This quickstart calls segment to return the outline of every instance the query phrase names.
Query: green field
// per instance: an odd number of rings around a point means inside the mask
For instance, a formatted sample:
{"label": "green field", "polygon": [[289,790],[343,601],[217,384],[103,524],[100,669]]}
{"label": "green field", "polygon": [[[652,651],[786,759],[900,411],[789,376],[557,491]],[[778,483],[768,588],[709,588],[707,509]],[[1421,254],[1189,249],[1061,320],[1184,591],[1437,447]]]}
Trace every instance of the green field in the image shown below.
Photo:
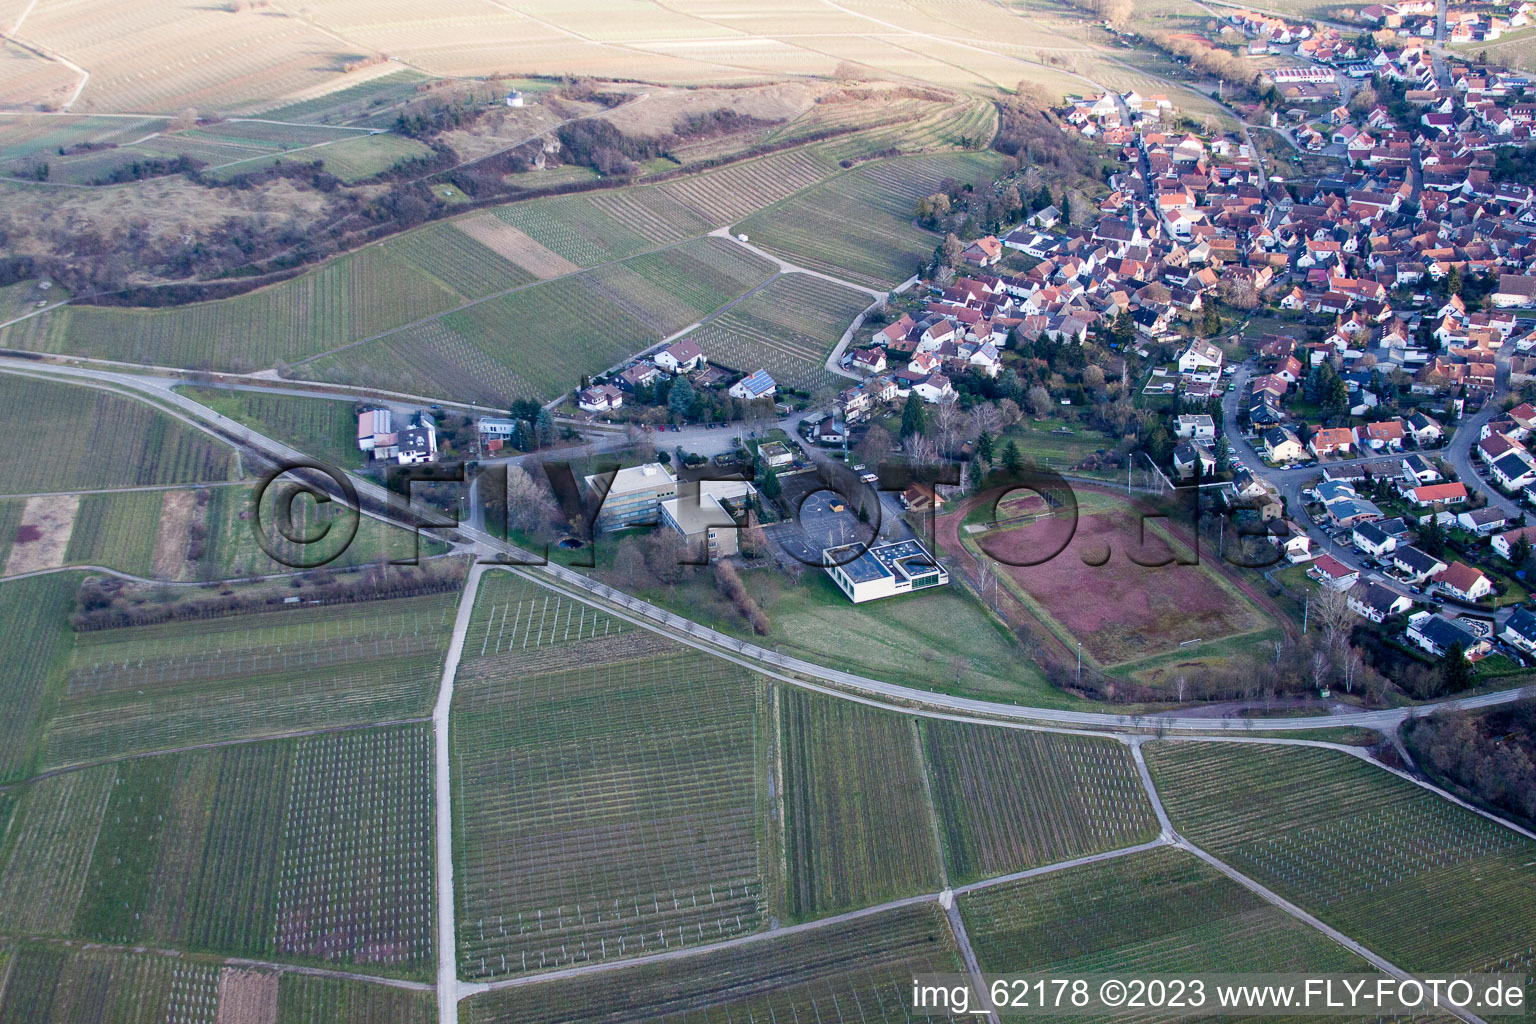
{"label": "green field", "polygon": [[583,374],[595,374],[706,315],[766,279],[773,269],[766,261],[718,238],[699,238],[618,263],[524,287],[370,342],[303,364],[298,373],[308,378],[443,395],[502,406],[515,397],[550,398],[577,385]]}
{"label": "green field", "polygon": [[906,716],[878,711],[844,700],[815,696],[791,687],[778,693],[788,879],[785,906],[787,917],[805,919],[924,892],[937,892],[942,886],[942,865],[915,722]]}
{"label": "green field", "polygon": [[780,383],[808,390],[847,382],[826,370],[825,360],[854,318],[872,302],[869,295],[803,274],[793,273],[781,276],[690,336],[713,362],[747,373],[763,367]]}
{"label": "green field", "polygon": [[0,873],[0,918],[41,935],[55,934],[116,944],[169,943],[189,950],[361,967],[394,974],[429,974],[432,960],[432,805],[430,725],[331,733],[289,741],[248,744],[117,762],[43,779],[28,786],[16,810],[16,827]]}
{"label": "green field", "polygon": [[357,418],[353,402],[218,388],[185,387],[180,389],[186,396],[223,415],[253,428],[266,435],[343,469],[356,469],[366,464],[367,456],[356,445]]}
{"label": "green field", "polygon": [[958,884],[1145,842],[1155,837],[1159,828],[1125,745],[1110,739],[921,720],[935,806],[944,840],[949,879]]}
{"label": "green field", "polygon": [[1191,972],[1369,972],[1372,968],[1318,932],[1283,912],[1186,852],[1162,848],[967,893],[959,901],[966,930],[984,973],[1055,972],[1066,974],[1111,973],[1126,977]]}
{"label": "green field", "polygon": [[414,95],[419,84],[429,80],[427,76],[412,69],[401,68],[386,75],[309,99],[262,111],[258,116],[268,120],[336,124],[347,124]]}
{"label": "green field", "polygon": [[478,980],[697,945],[754,931],[764,918],[767,814],[763,804],[766,755],[755,714],[767,688],[742,669],[615,620],[507,572],[490,572],[483,578],[458,671],[452,731],[460,975]]}
{"label": "green field", "polygon": [[471,996],[460,1008],[465,1024],[638,1024],[663,1021],[697,1024],[743,1024],[747,1022],[819,1022],[823,1024],[909,1024],[912,1020],[943,1021],[947,1016],[912,1017],[909,1007],[912,976],[929,973],[957,973],[963,970],[953,935],[936,904],[903,908],[813,931],[763,940],[670,963],[624,968],[604,977],[604,985],[577,978]]}
{"label": "green field", "polygon": [[270,368],[351,343],[459,305],[466,298],[411,261],[411,246],[371,245],[292,279],[232,298],[158,310],[75,305],[65,307],[0,330],[0,346],[189,368],[243,372]]}
{"label": "green field", "polygon": [[936,191],[942,178],[953,178],[962,182],[989,181],[1000,167],[996,154],[962,153],[877,161],[859,166],[766,209],[737,225],[752,241],[797,264],[877,288],[888,288],[915,273],[941,239],[912,226],[916,199]]}
{"label": "green field", "polygon": [[835,163],[809,147],[782,152],[654,187],[656,191],[691,211],[692,215],[713,227],[731,225],[761,209],[814,185],[836,171]]}
{"label": "green field", "polygon": [[661,233],[648,231],[646,222],[627,224],[621,215],[611,215],[586,196],[567,196],[516,203],[494,208],[496,217],[518,229],[545,247],[579,266],[590,267],[623,259],[657,247],[675,239],[661,237]]}
{"label": "green field", "polygon": [[434,997],[432,993],[337,979],[284,974],[279,985],[277,1024],[435,1024],[438,1018]]}
{"label": "green field", "polygon": [[102,566],[137,575],[152,576],[157,535],[165,491],[127,491],[109,494],[89,494],[82,496],[70,536],[64,564]]}
{"label": "green field", "polygon": [[325,170],[350,184],[373,177],[389,170],[401,160],[431,156],[432,149],[416,140],[388,133],[374,135],[362,135],[299,154],[300,158],[314,157],[323,161]]}
{"label": "green field", "polygon": [[1352,756],[1327,749],[1226,744],[1157,742],[1146,749],[1149,764],[1174,826],[1196,844],[1300,905],[1402,968],[1412,971],[1482,970],[1528,972],[1532,965],[1532,937],[1536,932],[1536,903],[1530,899],[1536,843]]}
{"label": "green field", "polygon": [[67,950],[41,945],[0,945],[0,1021],[18,1024],[137,1024],[148,1021],[182,1024],[216,1024],[221,969],[216,965],[174,956],[94,950]]}
{"label": "green field", "polygon": [[0,583],[0,627],[10,640],[6,659],[4,715],[0,715],[0,781],[26,775],[38,752],[40,726],[55,696],[51,682],[55,668],[69,651],[70,634],[64,621],[74,605],[74,595],[80,583],[80,576],[71,572]]}
{"label": "green field", "polygon": [[457,595],[449,594],[322,606],[78,633],[67,668],[66,692],[48,725],[44,761],[54,767],[194,744],[280,734],[314,728],[409,718],[429,714],[449,636]]}
{"label": "green field", "polygon": [[0,424],[14,437],[26,439],[12,456],[0,463],[0,493],[26,493],[230,480],[234,462],[230,448],[141,402],[95,389],[7,375],[0,377]]}

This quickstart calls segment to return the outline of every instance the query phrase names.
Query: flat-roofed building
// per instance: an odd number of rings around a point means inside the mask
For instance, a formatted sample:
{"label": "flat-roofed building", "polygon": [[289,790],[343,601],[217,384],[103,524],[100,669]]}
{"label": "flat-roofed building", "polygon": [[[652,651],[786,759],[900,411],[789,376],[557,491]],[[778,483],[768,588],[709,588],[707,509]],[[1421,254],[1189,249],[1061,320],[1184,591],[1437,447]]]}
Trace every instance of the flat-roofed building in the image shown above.
{"label": "flat-roofed building", "polygon": [[[613,531],[641,525],[654,524],[659,521],[661,503],[677,496],[677,481],[666,466],[655,462],[618,470],[610,484],[595,525],[600,531]],[[597,495],[602,493],[599,475],[589,475],[583,479],[588,494]]]}
{"label": "flat-roofed building", "polygon": [[729,557],[739,551],[739,517],[756,493],[751,483],[743,480],[704,480],[679,484],[677,497],[660,502],[660,521],[678,533],[693,554],[706,552],[709,559]]}
{"label": "flat-roofed building", "polygon": [[861,603],[949,583],[949,574],[917,540],[905,540],[866,548],[861,545],[847,545],[823,550],[824,570],[854,604]]}

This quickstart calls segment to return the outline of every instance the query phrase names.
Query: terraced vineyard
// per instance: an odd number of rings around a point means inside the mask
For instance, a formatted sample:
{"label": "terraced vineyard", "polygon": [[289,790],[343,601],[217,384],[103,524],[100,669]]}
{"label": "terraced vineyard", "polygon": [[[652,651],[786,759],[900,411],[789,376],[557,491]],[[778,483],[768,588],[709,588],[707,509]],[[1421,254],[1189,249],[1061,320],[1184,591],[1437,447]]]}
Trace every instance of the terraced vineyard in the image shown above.
{"label": "terraced vineyard", "polygon": [[632,226],[599,208],[590,197],[576,196],[534,200],[497,207],[493,211],[497,218],[515,227],[548,249],[581,267],[589,267],[629,257],[675,240],[675,237],[652,237],[642,232],[644,225],[637,223]]}
{"label": "terraced vineyard", "polygon": [[842,700],[815,696],[791,687],[778,693],[784,804],[784,823],[788,873],[785,912],[793,918],[809,918],[942,888],[942,867],[914,720]]}
{"label": "terraced vineyard", "polygon": [[50,767],[143,751],[334,725],[397,720],[429,713],[450,631],[457,595],[449,594],[287,610],[78,634],[68,666],[67,690],[48,728],[44,759]]}
{"label": "terraced vineyard", "polygon": [[1156,820],[1125,745],[1109,739],[920,720],[951,882],[961,883],[1145,842],[1157,836]]}
{"label": "terraced vineyard", "polygon": [[1200,846],[1291,899],[1402,968],[1412,971],[1483,970],[1530,971],[1536,906],[1528,897],[1536,871],[1536,843],[1343,752],[1312,748],[1160,742],[1147,747],[1149,765],[1175,827]]}
{"label": "terraced vineyard", "polygon": [[700,238],[599,268],[531,285],[371,342],[304,364],[304,377],[442,395],[503,406],[514,398],[548,399],[576,385],[582,374],[595,374],[711,312],[767,278],[773,267],[766,261],[720,238]]}
{"label": "terraced vineyard", "polygon": [[370,971],[409,975],[431,972],[432,846],[431,733],[425,724],[314,736],[123,761],[43,779],[27,787],[16,812],[18,826],[30,840],[9,850],[0,872],[0,912],[10,927],[118,944],[169,943],[192,950],[339,965],[366,965]]}
{"label": "terraced vineyard", "polygon": [[[962,918],[982,970],[987,973],[1058,972],[1063,974],[1112,973],[1122,976],[1186,972],[1369,972],[1372,968],[1318,932],[1286,914],[1186,852],[1163,848],[967,893],[959,899]],[[1149,1019],[1128,1014],[1115,1020]]]}
{"label": "terraced vineyard", "polygon": [[825,359],[852,321],[871,301],[867,295],[806,274],[790,273],[778,278],[689,336],[714,363],[747,372],[765,367],[777,382],[809,390],[840,380],[825,369]]}
{"label": "terraced vineyard", "polygon": [[749,1021],[817,1021],[823,1024],[907,1024],[915,1019],[938,1021],[955,1019],[939,1015],[914,1019],[909,1008],[912,976],[930,973],[960,973],[963,968],[953,935],[936,903],[899,909],[805,933],[774,937],[672,963],[625,968],[607,976],[601,986],[579,978],[475,995],[461,1005],[461,1019],[468,1024],[637,1024],[644,1022],[687,1021],[696,1024],[738,1024]]}
{"label": "terraced vineyard", "polygon": [[609,618],[509,574],[492,572],[483,579],[456,684],[452,728],[460,976],[481,979],[642,954],[724,939],[757,929],[765,914],[762,770],[764,751],[753,722],[765,688],[744,671],[645,631],[620,631]]}
{"label": "terraced vineyard", "polygon": [[645,237],[661,242],[677,241],[707,233],[716,224],[674,198],[664,186],[604,190],[589,197],[592,205],[614,219],[632,226]]}
{"label": "terraced vineyard", "polygon": [[916,199],[936,191],[942,178],[953,178],[964,182],[990,179],[999,165],[995,154],[962,153],[877,161],[859,166],[766,209],[737,225],[752,241],[797,264],[877,288],[886,288],[914,274],[941,239],[912,225]]}
{"label": "terraced vineyard", "polygon": [[354,342],[461,304],[462,296],[415,267],[389,246],[375,246],[346,255],[290,280],[232,298],[160,310],[142,310],[110,307],[68,306],[0,330],[0,346],[153,364],[244,372],[273,367]]}
{"label": "terraced vineyard", "polygon": [[223,480],[231,478],[233,460],[229,448],[144,403],[95,389],[7,375],[0,379],[0,425],[14,437],[51,438],[49,444],[22,444],[0,464],[0,493],[26,493]]}
{"label": "terraced vineyard", "polygon": [[730,225],[773,203],[788,197],[835,172],[835,166],[809,149],[787,151],[701,175],[658,186],[660,191],[712,226]]}

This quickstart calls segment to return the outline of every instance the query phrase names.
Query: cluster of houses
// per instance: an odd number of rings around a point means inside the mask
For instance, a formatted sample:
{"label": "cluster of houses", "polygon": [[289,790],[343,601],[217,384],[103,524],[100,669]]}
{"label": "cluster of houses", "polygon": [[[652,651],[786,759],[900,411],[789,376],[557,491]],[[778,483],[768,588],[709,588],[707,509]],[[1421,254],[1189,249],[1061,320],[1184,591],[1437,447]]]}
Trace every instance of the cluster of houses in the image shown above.
{"label": "cluster of houses", "polygon": [[[1507,31],[1530,25],[1533,5],[1529,0],[1516,0],[1508,4],[1447,4],[1445,15],[1445,41],[1451,45],[1497,40]],[[1394,3],[1374,4],[1359,9],[1359,17],[1364,21],[1408,35],[1431,39],[1436,36],[1437,0],[1400,0]]]}
{"label": "cluster of houses", "polygon": [[747,401],[772,398],[777,394],[778,384],[764,368],[741,375],[732,383],[726,384],[735,375],[720,367],[710,365],[708,358],[695,342],[686,337],[661,348],[650,357],[637,360],[614,375],[610,380],[594,383],[576,392],[576,404],[580,410],[591,413],[605,413],[622,408],[627,394],[632,396],[639,387],[653,386],[661,380],[686,375],[698,386],[725,387],[729,396]]}
{"label": "cluster of houses", "polygon": [[400,465],[432,463],[437,457],[437,438],[435,422],[426,412],[418,411],[398,422],[395,414],[388,408],[374,408],[359,412],[357,422],[356,442],[359,450],[368,453],[373,460],[392,461]]}

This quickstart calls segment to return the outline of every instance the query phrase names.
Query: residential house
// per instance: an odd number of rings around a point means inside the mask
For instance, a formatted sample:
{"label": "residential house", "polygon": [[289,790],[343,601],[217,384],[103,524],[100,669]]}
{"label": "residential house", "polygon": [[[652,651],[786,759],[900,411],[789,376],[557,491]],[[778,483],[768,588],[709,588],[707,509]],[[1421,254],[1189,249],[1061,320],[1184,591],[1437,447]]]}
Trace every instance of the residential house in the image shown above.
{"label": "residential house", "polygon": [[1499,633],[1499,638],[1514,647],[1529,654],[1536,653],[1536,615],[1521,606],[1515,609]]}
{"label": "residential house", "polygon": [[1305,457],[1306,452],[1296,434],[1286,427],[1278,426],[1265,431],[1263,435],[1263,446],[1266,457],[1272,462],[1280,464],[1298,461]]}
{"label": "residential house", "polygon": [[1458,623],[1443,616],[1424,612],[1412,617],[1406,633],[1408,640],[1435,657],[1442,658],[1459,644],[1467,661],[1481,660],[1491,648],[1489,642],[1477,636]]}
{"label": "residential house", "polygon": [[1523,537],[1530,545],[1536,545],[1536,526],[1527,526],[1499,533],[1492,537],[1490,544],[1492,550],[1507,561],[1514,561],[1513,554],[1515,546],[1519,539]]}
{"label": "residential house", "polygon": [[1487,536],[1502,530],[1508,525],[1509,515],[1491,505],[1477,510],[1464,511],[1458,514],[1457,521],[1462,528],[1480,537]]}
{"label": "residential house", "polygon": [[777,390],[776,382],[766,370],[760,368],[732,385],[728,390],[729,396],[744,400],[750,401],[773,397]]}
{"label": "residential house", "polygon": [[1399,544],[1392,556],[1393,566],[1412,584],[1421,585],[1431,577],[1447,568],[1447,563],[1410,545]]}
{"label": "residential house", "polygon": [[1392,615],[1405,613],[1412,608],[1413,602],[1408,596],[1379,583],[1369,582],[1355,586],[1349,593],[1348,606],[1358,614],[1371,621],[1379,624]]}
{"label": "residential house", "polygon": [[1378,524],[1367,522],[1353,527],[1352,536],[1353,547],[1365,554],[1380,559],[1393,552],[1398,544],[1397,538],[1386,532]]}
{"label": "residential house", "polygon": [[1476,602],[1492,594],[1494,589],[1491,580],[1479,570],[1462,562],[1457,560],[1433,577],[1433,581],[1443,591],[1463,601]]}
{"label": "residential house", "polygon": [[595,413],[609,411],[621,407],[623,403],[623,392],[611,384],[591,385],[579,391],[577,395],[577,405],[581,410]]}
{"label": "residential house", "polygon": [[1347,590],[1355,585],[1359,578],[1358,570],[1351,568],[1329,554],[1320,554],[1307,570],[1307,575],[1322,585],[1335,590]]}
{"label": "residential house", "polygon": [[666,373],[691,373],[708,360],[693,340],[685,338],[658,353],[654,358],[655,365]]}
{"label": "residential house", "polygon": [[1213,418],[1207,414],[1180,414],[1175,421],[1175,436],[1181,438],[1197,441],[1212,441],[1215,437],[1216,430]]}
{"label": "residential house", "polygon": [[1414,488],[1409,491],[1409,496],[1418,506],[1427,506],[1437,504],[1461,504],[1467,500],[1468,494],[1464,483],[1454,482],[1425,485]]}

